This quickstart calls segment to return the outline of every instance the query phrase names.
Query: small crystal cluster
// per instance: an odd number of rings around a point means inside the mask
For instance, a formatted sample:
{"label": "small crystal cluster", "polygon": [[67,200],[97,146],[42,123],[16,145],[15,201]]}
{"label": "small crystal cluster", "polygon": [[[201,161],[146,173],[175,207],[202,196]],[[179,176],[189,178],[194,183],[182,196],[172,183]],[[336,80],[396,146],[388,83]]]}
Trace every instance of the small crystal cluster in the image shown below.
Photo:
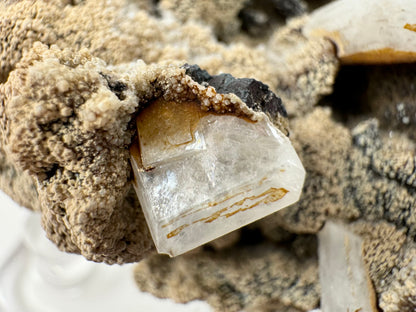
{"label": "small crystal cluster", "polygon": [[288,138],[272,124],[266,115],[255,121],[229,114],[220,114],[204,111],[197,101],[186,101],[180,102],[157,99],[146,107],[137,117],[137,139],[131,148],[131,158],[135,176],[134,184],[158,252],[176,256],[250,223],[293,203],[299,199],[305,175],[304,169]]}

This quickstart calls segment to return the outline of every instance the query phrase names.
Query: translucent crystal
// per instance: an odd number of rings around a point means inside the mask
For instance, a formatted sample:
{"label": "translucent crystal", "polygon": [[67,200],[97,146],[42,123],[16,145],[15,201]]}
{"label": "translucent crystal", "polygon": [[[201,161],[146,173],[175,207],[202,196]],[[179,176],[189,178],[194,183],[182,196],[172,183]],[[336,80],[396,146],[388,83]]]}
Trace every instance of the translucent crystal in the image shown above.
{"label": "translucent crystal", "polygon": [[135,174],[135,188],[154,240],[158,252],[176,256],[292,204],[298,200],[302,189],[305,173],[304,169],[288,138],[275,128],[266,116],[256,122],[231,115],[220,115],[202,111],[197,103],[189,102],[181,103],[167,102],[160,100],[153,103],[137,117],[138,141],[131,147],[132,163]]}
{"label": "translucent crystal", "polygon": [[361,238],[348,230],[342,224],[338,224],[328,220],[318,236],[319,240],[319,274],[322,291],[321,306],[322,312],[347,311],[358,311],[373,312],[377,311],[375,300],[375,294],[363,258],[363,243]]}
{"label": "translucent crystal", "polygon": [[356,64],[410,63],[416,61],[416,36],[414,22],[415,22],[416,0],[411,0],[336,0],[321,7],[309,15],[303,28],[303,33],[308,36],[315,36],[328,38],[336,44],[338,57],[345,63]]}

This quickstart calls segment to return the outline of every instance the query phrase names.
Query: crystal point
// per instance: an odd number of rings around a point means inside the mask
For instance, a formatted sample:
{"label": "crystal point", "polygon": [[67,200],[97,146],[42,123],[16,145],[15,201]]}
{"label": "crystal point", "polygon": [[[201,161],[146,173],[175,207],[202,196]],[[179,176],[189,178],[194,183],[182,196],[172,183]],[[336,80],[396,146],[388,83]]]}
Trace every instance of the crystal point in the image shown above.
{"label": "crystal point", "polygon": [[298,201],[306,172],[288,138],[270,122],[266,116],[255,122],[232,115],[223,115],[202,111],[198,103],[192,102],[177,103],[160,100],[156,100],[145,109],[137,118],[138,140],[131,148],[131,160],[135,175],[135,187],[158,252],[176,256],[259,219]]}

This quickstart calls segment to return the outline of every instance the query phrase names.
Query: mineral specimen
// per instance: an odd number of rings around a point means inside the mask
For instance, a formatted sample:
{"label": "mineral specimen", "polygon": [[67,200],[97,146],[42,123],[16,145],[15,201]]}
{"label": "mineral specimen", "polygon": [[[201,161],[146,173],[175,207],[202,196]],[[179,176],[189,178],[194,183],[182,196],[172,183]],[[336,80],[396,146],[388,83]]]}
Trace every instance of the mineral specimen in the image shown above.
{"label": "mineral specimen", "polygon": [[[254,31],[248,36],[239,30],[239,11],[252,8],[244,1],[179,1],[175,0],[17,1],[0,1],[0,188],[23,206],[42,212],[42,225],[48,237],[63,251],[81,254],[89,260],[118,264],[141,261],[136,271],[136,280],[141,289],[180,302],[203,299],[220,312],[248,311],[254,305],[254,311],[307,311],[320,306],[320,288],[315,235],[329,218],[348,223],[364,240],[364,261],[375,289],[379,307],[386,312],[415,311],[416,202],[414,65],[364,66],[342,66],[348,60],[347,47],[363,52],[370,48],[379,52],[392,51],[366,44],[381,40],[390,49],[403,50],[416,40],[402,40],[402,35],[412,38],[416,35],[414,13],[414,1],[357,1],[301,0],[279,1],[263,0],[255,3],[306,3],[310,9],[331,2],[330,6],[299,18],[264,23],[261,18],[250,25]],[[266,84],[282,98],[290,118],[290,138],[308,172],[300,201],[290,208],[282,210],[208,244],[206,248],[172,259],[162,255],[153,255],[154,245],[132,183],[129,147],[135,132],[134,119],[144,106],[157,98],[178,102],[188,101],[209,102],[207,109],[220,113],[227,113],[225,102],[237,97],[255,112],[259,107],[282,132],[287,133],[264,103],[250,104],[237,89],[221,91],[219,111],[215,109],[218,90],[209,74],[197,79],[190,68],[180,68],[184,61],[198,64],[212,74],[229,73],[237,77],[251,77]],[[328,22],[353,35],[348,43],[330,31],[312,36],[312,31],[328,27]],[[365,83],[359,88],[340,78],[346,70],[357,80]],[[364,53],[368,58],[359,62],[381,62],[377,55]],[[202,149],[189,152],[188,156],[204,153]],[[266,308],[277,303],[289,308]],[[240,112],[243,106],[237,105],[231,113]],[[151,159],[148,167],[159,165]],[[271,25],[267,33],[261,33],[267,25]],[[293,13],[282,12],[284,19]]]}
{"label": "mineral specimen", "polygon": [[143,110],[137,117],[138,141],[131,149],[133,166],[135,174],[135,187],[155,243],[159,253],[166,253],[172,256],[176,256],[296,202],[299,198],[302,189],[305,173],[302,165],[288,138],[272,124],[266,115],[254,122],[248,119],[228,114],[216,114],[202,110],[197,102],[186,102],[180,103],[158,99]]}

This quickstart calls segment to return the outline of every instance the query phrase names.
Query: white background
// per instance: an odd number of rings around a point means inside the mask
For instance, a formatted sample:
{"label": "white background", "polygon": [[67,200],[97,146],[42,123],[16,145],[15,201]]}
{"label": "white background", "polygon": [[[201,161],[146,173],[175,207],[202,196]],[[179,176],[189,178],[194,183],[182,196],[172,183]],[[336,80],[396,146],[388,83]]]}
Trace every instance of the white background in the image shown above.
{"label": "white background", "polygon": [[10,198],[0,191],[0,312],[49,312],[98,311],[103,312],[124,311],[140,311],[153,312],[158,311],[181,312],[208,312],[212,311],[205,302],[192,302],[186,305],[175,304],[170,300],[161,300],[154,297],[149,294],[141,293],[135,285],[133,277],[133,265],[113,266],[86,261],[83,257],[60,252],[55,246],[46,239],[43,231],[40,226],[40,216],[14,203]]}

